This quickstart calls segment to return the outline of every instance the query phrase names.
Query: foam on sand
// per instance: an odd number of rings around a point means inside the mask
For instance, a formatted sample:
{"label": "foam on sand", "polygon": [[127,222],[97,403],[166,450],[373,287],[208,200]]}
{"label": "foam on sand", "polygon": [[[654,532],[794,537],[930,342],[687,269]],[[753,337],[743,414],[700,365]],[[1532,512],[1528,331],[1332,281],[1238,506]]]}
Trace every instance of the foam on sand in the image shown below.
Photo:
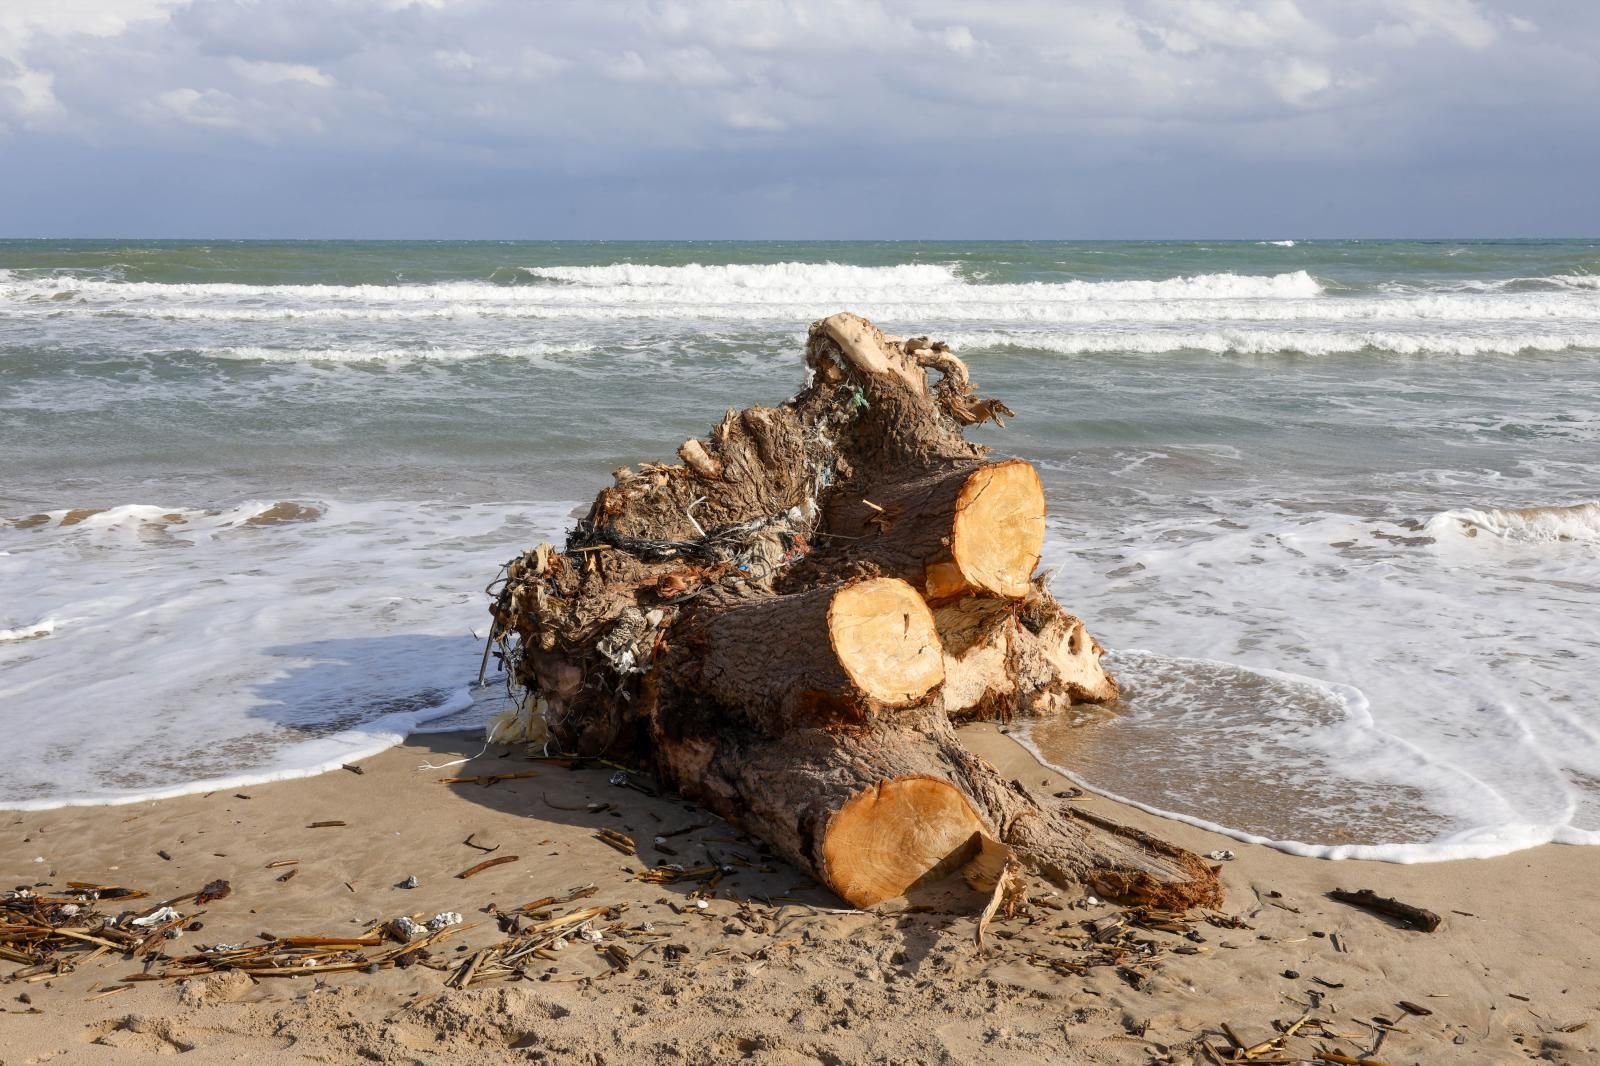
{"label": "foam on sand", "polygon": [[1330,512],[1305,499],[1262,507],[1241,489],[1239,502],[1213,495],[1199,514],[1112,530],[1082,527],[1045,555],[1070,559],[1058,579],[1071,601],[1096,605],[1095,635],[1110,648],[1138,640],[1153,651],[1115,653],[1109,663],[1126,687],[1117,712],[1075,726],[1046,721],[1028,726],[1029,741],[1041,757],[1099,792],[1220,832],[1298,854],[1406,862],[1493,856],[1550,842],[1600,845],[1600,728],[1590,708],[1600,639],[1589,603],[1600,587],[1595,551],[1600,505],[1451,511],[1403,524]]}

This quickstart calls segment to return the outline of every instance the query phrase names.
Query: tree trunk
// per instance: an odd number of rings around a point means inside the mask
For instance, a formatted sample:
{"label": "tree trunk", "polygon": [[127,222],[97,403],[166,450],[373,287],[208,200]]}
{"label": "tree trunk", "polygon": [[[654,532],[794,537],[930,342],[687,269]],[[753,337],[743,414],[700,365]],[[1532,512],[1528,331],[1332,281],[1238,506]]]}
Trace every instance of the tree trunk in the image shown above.
{"label": "tree trunk", "polygon": [[934,608],[935,623],[944,651],[945,681],[939,697],[952,722],[1035,717],[1064,711],[1074,703],[1106,704],[1118,697],[1118,684],[1101,666],[1102,649],[1079,619],[1063,610],[1044,589],[1035,587],[1023,602],[969,596]]}
{"label": "tree trunk", "polygon": [[1096,642],[1033,575],[1044,543],[1045,500],[1037,472],[1023,460],[989,461],[960,427],[1012,414],[1001,402],[978,398],[963,363],[936,341],[892,339],[858,316],[839,314],[812,325],[806,350],[808,385],[781,407],[729,411],[708,436],[678,446],[680,462],[619,469],[559,553],[545,544],[507,564],[493,607],[494,636],[511,680],[525,689],[523,723],[539,708],[552,741],[570,751],[652,766],[664,783],[751,832],[854,904],[869,905],[970,861],[987,843],[1005,847],[1054,880],[1117,899],[1179,907],[1220,901],[1218,874],[1196,856],[1132,830],[1043,805],[959,744],[953,722],[1061,713],[1076,702],[1107,702],[1118,693]]}
{"label": "tree trunk", "polygon": [[878,710],[908,707],[922,701],[944,681],[944,661],[931,610],[911,586],[891,577],[840,583],[790,595],[712,604],[692,609],[675,629],[680,650],[663,661],[663,682],[682,694],[684,702],[710,701],[772,735],[796,725],[863,719]]}
{"label": "tree trunk", "polygon": [[843,542],[836,559],[847,565],[865,558],[884,572],[911,582],[934,604],[977,592],[1016,599],[1026,595],[1044,543],[1045,499],[1038,472],[1023,460],[992,463],[965,463],[897,483],[879,485],[859,496],[839,494],[827,510],[826,523],[831,534]]}
{"label": "tree trunk", "polygon": [[962,747],[947,721],[933,708],[851,729],[800,728],[775,739],[733,729],[694,735],[657,735],[658,766],[665,784],[755,835],[855,906],[865,907],[902,894],[913,885],[947,874],[976,858],[986,840],[1001,844],[1055,880],[1130,903],[1177,908],[1218,905],[1221,897],[1215,873],[1199,857],[1132,830],[1094,819],[1070,807],[1049,808]]}

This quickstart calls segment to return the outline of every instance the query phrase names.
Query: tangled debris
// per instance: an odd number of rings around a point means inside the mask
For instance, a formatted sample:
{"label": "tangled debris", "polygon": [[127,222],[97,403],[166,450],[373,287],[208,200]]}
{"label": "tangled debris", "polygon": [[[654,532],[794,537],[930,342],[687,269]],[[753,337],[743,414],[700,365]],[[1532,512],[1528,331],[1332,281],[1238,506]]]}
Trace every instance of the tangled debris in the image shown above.
{"label": "tangled debris", "polygon": [[[158,901],[135,889],[75,882],[56,892],[43,885],[0,894],[0,958],[21,964],[4,980],[26,984],[50,981],[96,959],[143,963],[141,969],[97,990],[92,1000],[127,992],[136,982],[179,980],[234,970],[252,979],[379,973],[418,966],[436,971],[449,989],[474,988],[496,982],[577,982],[584,990],[610,978],[640,976],[643,959],[689,974],[707,967],[748,966],[792,959],[826,939],[813,925],[839,912],[784,897],[740,899],[719,886],[730,865],[709,863],[693,866],[656,866],[633,874],[643,883],[696,882],[685,896],[654,900],[674,917],[652,921],[638,915],[642,902],[591,903],[599,888],[591,883],[507,909],[491,903],[482,908],[502,936],[494,943],[442,954],[440,943],[476,927],[456,911],[396,916],[349,935],[261,935],[259,944],[211,944],[179,956],[171,949],[205,911],[185,908],[230,897],[228,882],[215,880],[197,892]],[[1067,900],[1018,873],[989,916],[990,945],[975,954],[997,966],[1022,963],[1057,976],[1087,979],[1105,973],[1139,992],[1175,958],[1204,956],[1239,943],[1217,942],[1218,931],[1256,931],[1240,917],[1205,909],[1184,911],[1146,906],[1111,909],[1096,899]],[[1153,1063],[1209,1063],[1213,1066],[1288,1066],[1301,1063],[1379,1066],[1399,1061],[1384,1048],[1436,1013],[1415,999],[1397,999],[1394,1014],[1361,1017],[1328,999],[1346,986],[1310,975],[1306,1000],[1285,992],[1296,1013],[1252,1034],[1247,1026],[1225,1020],[1178,1043],[1161,1044],[1137,1022],[1129,1033],[1150,1042]],[[726,943],[698,953],[680,940],[684,925],[709,921],[731,934]],[[932,907],[912,907],[878,917],[903,923],[915,913],[935,914],[935,923],[977,921]],[[674,837],[711,826],[697,823],[669,832]],[[573,966],[576,952],[601,964]],[[750,865],[725,851],[714,858]],[[1564,1034],[1585,1027],[1578,1021],[1560,1028]]]}

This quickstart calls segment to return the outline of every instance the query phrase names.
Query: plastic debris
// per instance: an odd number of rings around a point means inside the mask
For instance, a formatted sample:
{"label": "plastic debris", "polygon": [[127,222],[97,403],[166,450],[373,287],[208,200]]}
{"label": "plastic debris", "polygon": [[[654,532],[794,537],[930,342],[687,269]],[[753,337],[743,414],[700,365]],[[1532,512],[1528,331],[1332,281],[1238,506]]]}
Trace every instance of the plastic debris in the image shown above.
{"label": "plastic debris", "polygon": [[1227,849],[1218,849],[1207,853],[1206,858],[1215,861],[1230,861],[1236,858],[1235,853]]}
{"label": "plastic debris", "polygon": [[422,934],[424,930],[422,926],[407,916],[402,915],[394,919],[389,923],[392,929],[407,942]]}
{"label": "plastic debris", "polygon": [[418,887],[420,882],[416,876],[413,874],[407,876],[404,880],[398,883],[398,887],[404,889],[414,889]]}
{"label": "plastic debris", "polygon": [[181,914],[174,908],[167,906],[163,906],[150,914],[140,918],[133,919],[128,923],[133,926],[147,928],[180,918]]}
{"label": "plastic debris", "polygon": [[462,924],[463,918],[461,914],[456,912],[442,912],[427,920],[427,929],[431,932],[436,932],[450,926]]}

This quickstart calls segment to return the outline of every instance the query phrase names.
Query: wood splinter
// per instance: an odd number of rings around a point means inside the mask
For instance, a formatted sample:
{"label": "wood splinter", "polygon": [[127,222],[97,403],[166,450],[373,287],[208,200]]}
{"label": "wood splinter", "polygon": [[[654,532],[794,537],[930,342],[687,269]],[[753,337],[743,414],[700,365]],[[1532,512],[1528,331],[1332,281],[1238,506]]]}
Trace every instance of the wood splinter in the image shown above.
{"label": "wood splinter", "polygon": [[497,857],[484,861],[466,869],[456,875],[457,879],[467,879],[477,874],[494,867],[519,861],[519,855]]}

